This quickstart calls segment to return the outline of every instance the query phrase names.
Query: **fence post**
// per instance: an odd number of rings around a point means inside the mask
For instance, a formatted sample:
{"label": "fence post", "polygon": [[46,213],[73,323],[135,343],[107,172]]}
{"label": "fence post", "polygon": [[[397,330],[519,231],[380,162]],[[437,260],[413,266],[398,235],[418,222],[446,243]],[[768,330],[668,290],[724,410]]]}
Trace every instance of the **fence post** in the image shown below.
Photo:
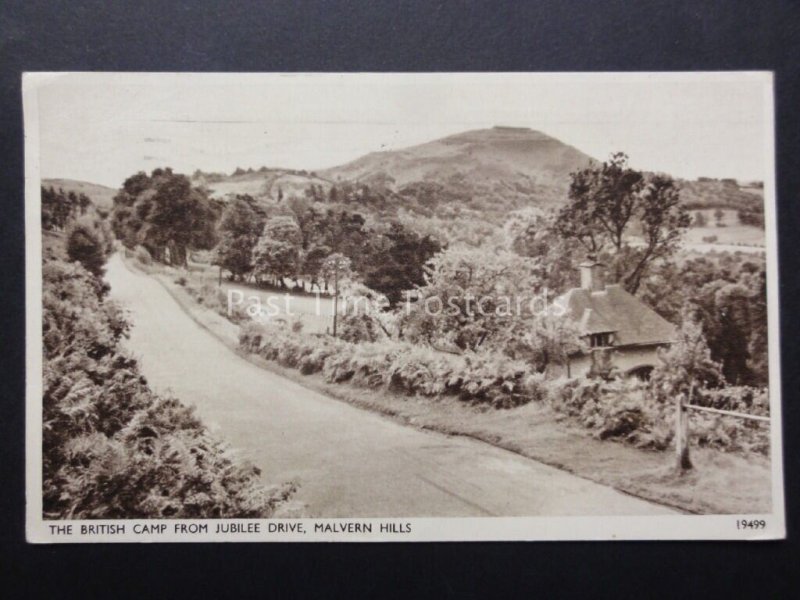
{"label": "fence post", "polygon": [[676,398],[676,425],[675,438],[677,466],[678,471],[684,471],[691,470],[693,467],[690,456],[688,434],[688,417],[687,410],[684,406],[684,394],[678,394]]}

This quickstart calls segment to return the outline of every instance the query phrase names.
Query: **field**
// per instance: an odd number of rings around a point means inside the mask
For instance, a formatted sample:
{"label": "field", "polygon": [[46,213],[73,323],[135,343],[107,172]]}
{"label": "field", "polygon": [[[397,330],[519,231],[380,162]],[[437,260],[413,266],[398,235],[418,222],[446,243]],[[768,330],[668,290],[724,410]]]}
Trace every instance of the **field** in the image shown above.
{"label": "field", "polygon": [[[332,329],[333,302],[329,295],[301,294],[265,289],[250,283],[240,282],[233,282],[223,278],[220,288],[231,298],[231,302],[244,309],[251,306],[255,308],[262,307],[262,313],[268,312],[272,319],[287,323],[301,322],[303,331],[311,333],[326,333]],[[191,268],[192,276],[188,283],[198,288],[202,286],[218,287],[218,268],[200,263],[192,263]],[[174,279],[181,275],[177,270],[160,267]]]}
{"label": "field", "polygon": [[702,251],[722,250],[763,251],[765,242],[765,233],[763,229],[753,226],[740,224],[735,210],[726,209],[722,211],[724,215],[721,221],[722,226],[718,226],[714,215],[715,209],[691,210],[692,215],[703,213],[707,220],[708,225],[701,227],[694,226],[689,228],[685,234],[684,243],[688,249]]}

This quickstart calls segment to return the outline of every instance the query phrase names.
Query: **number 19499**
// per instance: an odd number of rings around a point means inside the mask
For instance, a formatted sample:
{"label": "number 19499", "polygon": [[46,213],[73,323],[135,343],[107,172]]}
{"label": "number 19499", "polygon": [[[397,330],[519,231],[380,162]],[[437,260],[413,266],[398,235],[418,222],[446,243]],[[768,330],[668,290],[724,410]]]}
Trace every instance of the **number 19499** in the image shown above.
{"label": "number 19499", "polygon": [[756,519],[752,520],[742,519],[736,521],[737,529],[766,529],[766,520],[760,520]]}

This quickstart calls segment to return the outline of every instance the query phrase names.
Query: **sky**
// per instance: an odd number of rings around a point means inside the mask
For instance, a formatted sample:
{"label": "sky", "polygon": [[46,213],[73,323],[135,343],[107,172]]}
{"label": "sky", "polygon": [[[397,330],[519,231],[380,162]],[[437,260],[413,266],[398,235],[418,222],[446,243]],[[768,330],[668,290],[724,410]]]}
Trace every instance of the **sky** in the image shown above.
{"label": "sky", "polygon": [[464,131],[501,125],[535,128],[601,160],[617,150],[628,153],[632,167],[690,179],[702,176],[764,181],[772,164],[772,103],[770,75],[762,73],[577,75],[573,74],[249,74],[38,74],[26,77],[26,88],[36,101],[26,100],[26,119],[38,117],[40,175],[44,178],[71,178],[118,188],[128,175],[166,165],[188,174],[197,169],[229,173],[237,167],[278,167],[317,170],[346,163],[370,152],[403,148]]}

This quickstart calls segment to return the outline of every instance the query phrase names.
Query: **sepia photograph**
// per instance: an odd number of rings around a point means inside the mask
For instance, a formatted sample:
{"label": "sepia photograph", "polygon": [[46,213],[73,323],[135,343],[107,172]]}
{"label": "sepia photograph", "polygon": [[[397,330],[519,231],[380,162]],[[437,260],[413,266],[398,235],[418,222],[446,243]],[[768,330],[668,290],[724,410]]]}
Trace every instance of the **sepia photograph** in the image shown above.
{"label": "sepia photograph", "polygon": [[765,72],[687,73],[350,73],[346,74],[26,73],[23,77],[26,188],[27,534],[30,542],[375,541],[690,539],[777,539],[785,536],[782,459],[772,73]]}

